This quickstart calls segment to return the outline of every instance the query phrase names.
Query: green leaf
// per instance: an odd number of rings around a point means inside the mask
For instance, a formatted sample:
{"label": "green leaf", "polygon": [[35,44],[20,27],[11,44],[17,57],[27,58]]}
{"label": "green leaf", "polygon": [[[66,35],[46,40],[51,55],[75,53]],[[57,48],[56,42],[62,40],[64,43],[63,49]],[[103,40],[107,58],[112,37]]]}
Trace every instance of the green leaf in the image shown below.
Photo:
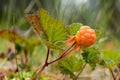
{"label": "green leaf", "polygon": [[89,61],[93,62],[93,61],[97,63],[98,61],[99,63],[99,58],[101,57],[98,51],[94,49],[90,50],[90,51],[88,55],[88,57]]}
{"label": "green leaf", "polygon": [[82,60],[77,58],[78,57],[72,56],[71,57],[65,58],[59,62],[59,65],[61,69],[61,71],[63,74],[67,74],[71,75],[72,78],[75,77],[74,72],[78,72],[82,66],[83,65],[83,61]]}
{"label": "green leaf", "polygon": [[66,39],[66,31],[63,24],[61,24],[63,23],[58,20],[53,20],[48,13],[49,12],[44,11],[46,10],[40,9],[39,11],[38,9],[38,14],[40,19],[40,23],[41,23],[43,28],[45,32],[46,35],[47,33],[47,41],[54,43],[60,41],[62,41]]}
{"label": "green leaf", "polygon": [[59,21],[61,20],[55,20],[54,19],[53,24],[51,24],[47,32],[49,33],[47,33],[48,35],[48,41],[53,42],[53,43],[62,41],[66,40],[66,31],[63,24]]}
{"label": "green leaf", "polygon": [[116,61],[120,56],[120,54],[119,53],[108,50],[104,50],[103,53],[104,60],[105,59],[109,59],[113,61]]}
{"label": "green leaf", "polygon": [[74,23],[72,24],[68,26],[67,25],[67,30],[70,35],[75,35],[78,30],[79,30],[81,26],[84,26],[80,23]]}
{"label": "green leaf", "polygon": [[105,63],[105,66],[110,67],[114,66],[115,65],[119,64],[119,60],[118,60],[120,57],[120,56],[119,52],[115,52],[108,50],[104,50],[103,53],[103,59]]}
{"label": "green leaf", "polygon": [[45,43],[48,47],[56,49],[60,49],[62,50],[59,46],[58,48],[58,44],[60,47],[61,43],[63,46],[63,41],[66,40],[66,31],[63,24],[58,20],[53,20],[48,13],[48,12],[42,9],[39,9],[38,11],[38,15],[33,14],[29,15],[26,15],[26,17],[28,21],[32,26],[33,28],[37,33],[40,37],[41,41]]}
{"label": "green leaf", "polygon": [[56,49],[63,51],[65,50],[60,46],[58,46],[52,43],[45,40],[42,41],[47,45],[47,46],[51,48]]}
{"label": "green leaf", "polygon": [[100,63],[102,59],[101,58],[101,54],[97,49],[93,48],[85,48],[84,50],[83,48],[83,53],[82,54],[83,58],[85,61],[85,62],[89,64],[92,68],[93,70],[95,68],[97,63],[99,64]]}
{"label": "green leaf", "polygon": [[48,39],[49,35],[48,37],[49,32],[50,28],[49,30],[51,24],[53,24],[53,20],[50,16],[48,12],[42,9],[39,9],[38,12],[39,21],[43,29],[43,32],[46,37],[47,37],[47,41]]}

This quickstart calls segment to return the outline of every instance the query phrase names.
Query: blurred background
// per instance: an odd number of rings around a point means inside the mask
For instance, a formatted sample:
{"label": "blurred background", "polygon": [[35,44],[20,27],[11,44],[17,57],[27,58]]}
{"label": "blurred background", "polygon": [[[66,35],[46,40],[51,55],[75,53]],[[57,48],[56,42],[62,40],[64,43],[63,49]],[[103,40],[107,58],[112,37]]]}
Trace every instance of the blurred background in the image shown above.
{"label": "blurred background", "polygon": [[119,39],[120,41],[120,4],[120,0],[19,0],[21,1],[15,0],[0,0],[0,30],[7,29],[12,29],[13,27],[13,25],[20,35],[31,28],[25,18],[25,14],[31,13],[35,13],[38,9],[38,8],[42,8],[48,11],[52,18],[58,18],[65,24],[63,25],[68,25],[72,23],[81,23],[85,25],[88,25],[98,30],[101,35],[102,40],[100,41],[107,41],[106,46],[108,48],[116,50],[116,47],[114,46],[117,46],[117,50],[119,50],[118,48],[120,44]]}
{"label": "blurred background", "polygon": [[[6,67],[5,63],[7,60],[5,59],[11,59],[15,54],[15,50],[16,48],[18,52],[16,53],[22,53],[22,55],[16,57],[21,60],[21,64],[25,66],[27,66],[24,64],[28,63],[28,66],[26,67],[29,67],[35,64],[39,65],[39,63],[42,63],[43,59],[44,61],[45,56],[45,54],[38,54],[39,53],[43,53],[45,52],[45,48],[43,44],[41,45],[39,45],[40,43],[38,39],[35,36],[31,26],[25,18],[26,13],[27,14],[36,13],[36,11],[40,8],[42,8],[48,11],[52,18],[56,18],[60,19],[62,23],[66,26],[71,24],[74,23],[82,23],[83,25],[87,25],[95,29],[97,34],[97,39],[96,47],[98,47],[101,51],[102,53],[102,50],[108,50],[108,52],[106,52],[112,56],[115,54],[113,53],[120,53],[120,0],[0,0],[0,59],[1,65],[0,63],[0,68],[2,67],[3,69],[3,63]],[[12,68],[17,66],[16,65],[11,63],[9,64],[7,62],[7,65],[11,66],[11,69],[14,69]],[[4,30],[15,30],[15,32],[11,32],[3,31]],[[17,35],[16,42],[14,40],[13,34]],[[10,55],[6,57],[8,58],[2,58],[9,54]],[[17,41],[20,44],[16,44]],[[44,57],[39,57],[42,55],[44,56]],[[34,37],[36,38],[31,39],[33,37]],[[41,59],[41,61],[37,60],[40,59]],[[29,52],[30,54],[29,56],[28,54]],[[32,54],[34,55],[31,56],[31,53]],[[33,46],[37,46],[37,49],[36,47]],[[15,62],[14,60],[13,63]],[[27,45],[26,43],[27,41]],[[32,63],[31,61],[32,59]]]}

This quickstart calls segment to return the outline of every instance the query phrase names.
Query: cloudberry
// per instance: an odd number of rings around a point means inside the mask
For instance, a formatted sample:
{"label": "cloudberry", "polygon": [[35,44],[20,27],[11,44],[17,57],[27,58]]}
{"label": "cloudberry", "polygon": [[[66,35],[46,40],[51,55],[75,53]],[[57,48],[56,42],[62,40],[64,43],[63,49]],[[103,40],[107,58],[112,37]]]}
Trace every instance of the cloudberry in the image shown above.
{"label": "cloudberry", "polygon": [[96,38],[95,31],[88,26],[85,26],[81,27],[79,31],[78,30],[75,36],[76,43],[80,45],[80,46],[84,46],[87,47],[91,45],[95,42]]}
{"label": "cloudberry", "polygon": [[96,39],[95,31],[88,26],[82,26],[79,30],[79,32],[78,30],[75,36],[70,36],[70,37],[66,42],[66,44],[70,45],[74,43],[75,42],[76,43],[74,47],[77,52],[80,48],[80,46],[87,47],[91,46],[93,43],[94,45],[94,43]]}

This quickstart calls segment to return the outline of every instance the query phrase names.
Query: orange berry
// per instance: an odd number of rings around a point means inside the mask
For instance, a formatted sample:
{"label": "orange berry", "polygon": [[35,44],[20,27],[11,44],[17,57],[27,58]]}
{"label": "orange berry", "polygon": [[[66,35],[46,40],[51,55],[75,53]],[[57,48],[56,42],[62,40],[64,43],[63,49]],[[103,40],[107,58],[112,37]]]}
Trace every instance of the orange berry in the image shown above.
{"label": "orange berry", "polygon": [[78,30],[75,36],[75,39],[76,43],[80,45],[81,46],[87,47],[93,44],[94,44],[94,43],[96,39],[95,31],[88,26],[85,26],[81,27],[79,31]]}
{"label": "orange berry", "polygon": [[82,30],[90,29],[90,27],[88,26],[83,26],[79,29]]}

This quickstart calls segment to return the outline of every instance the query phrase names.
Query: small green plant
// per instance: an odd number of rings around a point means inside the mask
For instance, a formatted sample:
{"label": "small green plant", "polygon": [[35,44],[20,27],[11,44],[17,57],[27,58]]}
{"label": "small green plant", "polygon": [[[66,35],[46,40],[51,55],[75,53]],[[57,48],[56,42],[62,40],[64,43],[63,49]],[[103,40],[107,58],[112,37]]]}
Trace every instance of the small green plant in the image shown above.
{"label": "small green plant", "polygon": [[[36,72],[34,78],[33,76],[33,80],[38,80],[39,76],[44,69],[51,64],[60,60],[66,56],[71,52],[74,50],[76,51],[83,51],[82,50],[82,48],[81,49],[81,50],[80,49],[80,47],[85,48],[85,49],[93,44],[94,44],[95,40],[96,40],[96,36],[95,31],[88,26],[81,26],[83,25],[79,23],[75,23],[69,26],[65,27],[62,23],[62,22],[57,19],[52,19],[49,14],[45,10],[41,9],[39,9],[37,14],[30,14],[26,15],[26,17],[29,22],[32,26],[33,28],[36,32],[38,36],[41,41],[42,42],[46,45],[47,49],[47,53],[45,62],[42,67],[43,68],[39,68]],[[47,61],[49,60],[49,54],[50,54],[52,49],[56,49],[61,51],[59,52],[63,51],[61,52],[59,57],[51,61]],[[84,62],[86,63],[90,63],[87,61],[91,61],[89,60],[96,58],[97,54],[95,53],[88,54],[87,52],[88,55],[87,58],[84,59],[91,59]],[[67,73],[72,73],[70,74],[74,75],[73,72],[77,70],[68,69],[70,70],[65,69],[70,72]],[[73,66],[71,67],[75,68],[79,66],[77,65],[79,62],[79,61],[80,60],[74,59],[78,61],[78,63],[77,64],[75,63],[76,65],[77,66]],[[67,45],[64,45],[66,44],[70,46],[69,47],[67,50],[66,47],[62,47]],[[66,38],[68,34],[69,38],[67,41]],[[61,62],[61,64],[66,64],[68,63]],[[85,56],[86,58],[86,54],[84,57],[83,55],[83,60]],[[82,63],[80,63],[79,67],[80,67]],[[84,64],[84,68],[85,66],[87,64]],[[85,54],[84,52],[81,54]],[[70,64],[73,64],[74,62],[72,63]],[[65,44],[64,43],[65,41]],[[91,63],[92,65],[92,62]]]}
{"label": "small green plant", "polygon": [[[120,54],[117,54],[119,53],[104,49],[100,49],[99,46],[101,43],[102,42],[98,40],[101,39],[99,35],[99,30],[95,30],[88,26],[86,26],[81,23],[73,23],[70,25],[65,26],[59,19],[52,19],[47,11],[43,10],[44,9],[40,9],[34,14],[28,14],[25,16],[28,21],[32,26],[33,29],[36,33],[37,37],[31,37],[33,38],[27,36],[27,37],[19,35],[16,31],[10,30],[4,30],[0,31],[0,37],[4,38],[14,43],[16,51],[14,56],[13,58],[17,56],[17,55],[21,56],[21,54],[15,54],[18,53],[23,53],[22,56],[22,58],[20,60],[21,64],[16,62],[17,65],[19,69],[18,71],[18,75],[12,75],[12,79],[18,79],[16,80],[23,79],[42,80],[53,80],[55,75],[50,73],[49,75],[45,75],[43,72],[46,67],[50,67],[50,65],[56,62],[57,63],[56,66],[52,67],[58,69],[62,74],[66,75],[70,75],[70,78],[74,80],[78,80],[80,75],[86,67],[86,65],[89,65],[93,71],[95,69],[97,65],[99,65],[109,69],[112,77],[113,77],[114,80],[118,80],[117,79],[119,72],[119,70],[117,74],[118,75],[114,74],[113,67],[115,67],[119,68],[120,62],[119,63],[119,58]],[[40,69],[39,67],[35,72],[31,68],[36,66],[30,63],[32,62],[30,60],[34,58],[32,55],[36,46],[38,46],[40,45],[41,50],[41,54],[46,52],[45,60],[43,64],[40,65]],[[14,55],[7,55],[7,57],[6,59],[12,56]],[[6,75],[5,78],[7,79]],[[43,48],[44,46],[44,50]]]}
{"label": "small green plant", "polygon": [[[13,70],[8,72],[6,70],[6,74],[9,76],[4,75],[3,78],[1,76],[0,79],[2,79],[5,77],[5,80],[12,79],[10,78],[17,80],[18,80],[28,77],[25,74],[29,73],[30,68],[31,70],[31,65],[32,65],[30,61],[32,54],[35,48],[35,46],[41,45],[40,44],[40,42],[38,38],[34,37],[30,37],[28,38],[27,36],[23,36],[19,35],[16,31],[10,30],[1,30],[0,33],[0,37],[10,41],[13,45],[14,46],[10,46],[8,49],[8,52],[6,53],[1,54],[5,57],[1,58],[4,60],[1,63],[0,67],[3,67],[5,63],[9,61],[9,62],[13,62],[13,60],[17,60],[15,61],[15,65],[18,67],[14,67]],[[15,51],[13,50],[14,48],[15,50]],[[26,70],[28,72],[25,72]],[[0,76],[2,74],[1,72]],[[31,73],[30,73],[31,75],[33,74]],[[19,55],[19,59],[18,57]],[[23,70],[24,72],[22,72]],[[4,69],[3,70],[4,72]],[[15,73],[17,74],[14,74]],[[22,76],[23,75],[25,76]]]}

